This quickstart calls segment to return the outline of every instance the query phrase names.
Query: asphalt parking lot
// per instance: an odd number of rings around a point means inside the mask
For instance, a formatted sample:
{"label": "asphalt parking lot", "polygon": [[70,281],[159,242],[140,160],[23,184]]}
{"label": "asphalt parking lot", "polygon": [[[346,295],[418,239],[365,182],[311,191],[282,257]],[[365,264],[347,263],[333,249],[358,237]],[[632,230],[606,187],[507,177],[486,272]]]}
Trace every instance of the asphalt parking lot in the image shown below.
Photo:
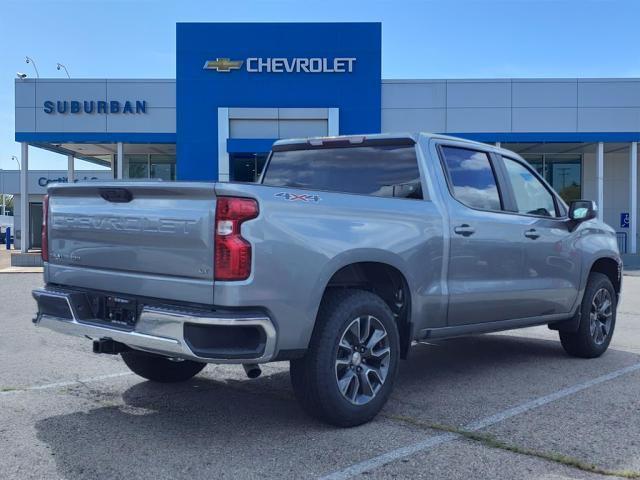
{"label": "asphalt parking lot", "polygon": [[266,365],[261,378],[249,381],[239,366],[209,366],[192,381],[178,385],[155,385],[129,373],[119,357],[93,355],[89,340],[70,338],[35,328],[31,323],[34,306],[29,291],[42,283],[39,274],[0,274],[0,475],[3,479],[184,478],[370,478],[531,479],[640,477],[640,277],[625,277],[624,296],[619,308],[617,330],[610,350],[598,360],[571,359],[565,355],[555,334],[542,327],[500,334],[470,337],[417,346],[401,367],[401,374],[393,396],[381,415],[368,425],[344,430],[328,427],[305,416],[293,398],[286,363]]}

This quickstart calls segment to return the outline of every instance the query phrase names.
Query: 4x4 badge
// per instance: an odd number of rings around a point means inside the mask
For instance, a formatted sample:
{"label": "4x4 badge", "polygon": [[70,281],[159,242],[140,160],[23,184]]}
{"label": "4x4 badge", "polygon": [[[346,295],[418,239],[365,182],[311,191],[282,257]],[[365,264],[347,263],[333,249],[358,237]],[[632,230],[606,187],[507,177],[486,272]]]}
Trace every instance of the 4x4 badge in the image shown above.
{"label": "4x4 badge", "polygon": [[298,194],[286,192],[280,192],[276,194],[275,193],[275,197],[281,198],[288,201],[294,201],[311,202],[318,203],[321,199],[320,195],[308,194]]}

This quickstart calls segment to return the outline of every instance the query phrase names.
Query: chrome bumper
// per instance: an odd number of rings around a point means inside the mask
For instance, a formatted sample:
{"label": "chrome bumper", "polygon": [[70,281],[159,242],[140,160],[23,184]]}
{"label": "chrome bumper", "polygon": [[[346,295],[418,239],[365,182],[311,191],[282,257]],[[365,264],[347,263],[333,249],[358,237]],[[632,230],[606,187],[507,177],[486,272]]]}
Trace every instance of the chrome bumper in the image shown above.
{"label": "chrome bumper", "polygon": [[[84,293],[70,290],[47,288],[33,291],[33,296],[38,304],[38,313],[34,321],[35,325],[47,328],[60,333],[88,338],[93,340],[110,339],[124,344],[132,348],[168,356],[210,363],[265,363],[274,358],[276,343],[276,331],[270,319],[266,316],[240,313],[234,314],[182,309],[171,306],[163,307],[144,305],[133,330],[126,330],[99,324],[99,320],[87,317],[88,308],[83,308]],[[196,326],[255,327],[262,329],[264,341],[256,355],[251,357],[235,355],[231,352],[203,356],[194,352],[184,335],[185,325]],[[44,304],[53,301],[57,302],[55,315],[45,310]]]}

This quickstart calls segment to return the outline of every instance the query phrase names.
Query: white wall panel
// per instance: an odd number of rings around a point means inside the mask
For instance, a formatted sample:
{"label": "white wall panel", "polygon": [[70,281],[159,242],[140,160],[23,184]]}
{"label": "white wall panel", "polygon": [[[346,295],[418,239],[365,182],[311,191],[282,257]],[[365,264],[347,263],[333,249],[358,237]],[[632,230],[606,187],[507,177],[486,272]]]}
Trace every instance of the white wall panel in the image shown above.
{"label": "white wall panel", "polygon": [[27,81],[15,81],[15,107],[32,107],[32,108],[36,106],[35,99],[35,82]]}
{"label": "white wall panel", "polygon": [[53,101],[76,100],[80,101],[87,100],[106,100],[106,80],[58,81],[43,80],[45,81],[38,81],[36,85],[36,107],[41,109],[45,101],[49,100]]}
{"label": "white wall panel", "polygon": [[35,131],[35,112],[34,108],[15,107],[15,132],[30,132]]}
{"label": "white wall panel", "polygon": [[130,81],[118,80],[120,81],[108,80],[106,84],[107,88],[106,93],[108,101],[115,100],[122,102],[127,101],[146,100],[148,108],[164,107],[175,108],[176,104],[176,94],[175,81],[152,80],[146,81],[142,80]]}
{"label": "white wall panel", "polygon": [[444,108],[436,109],[397,109],[383,109],[381,121],[382,132],[417,132],[421,131],[428,132],[436,132],[440,133],[445,132],[446,128],[445,120],[446,116],[446,112]]}
{"label": "white wall panel", "polygon": [[328,120],[299,120],[279,120],[279,138],[294,138],[318,136],[324,136],[328,135]]}
{"label": "white wall panel", "polygon": [[[47,183],[64,182],[67,180],[67,170],[30,170],[28,176],[28,190],[30,194],[46,194],[46,187]],[[20,194],[20,172],[16,170],[6,171],[8,170],[0,171],[0,176],[4,185],[6,194]],[[110,170],[77,170],[75,179],[79,182],[94,180],[110,180],[112,177]],[[14,206],[17,208],[20,202],[14,202]]]}
{"label": "white wall panel", "polygon": [[[617,231],[622,232],[629,230],[620,227],[620,213],[629,212],[629,198],[628,161],[629,157],[627,149],[616,153],[605,153],[604,164],[604,203],[603,207],[604,221]],[[586,199],[597,200],[596,183],[596,158],[595,153],[590,152],[583,154],[582,197]]]}
{"label": "white wall panel", "polygon": [[512,126],[514,132],[575,132],[577,128],[576,108],[512,108]]}
{"label": "white wall panel", "polygon": [[636,80],[621,80],[593,81],[595,80],[582,80],[578,82],[578,107],[640,107],[640,81]]}
{"label": "white wall panel", "polygon": [[234,119],[270,119],[274,120],[278,118],[278,108],[229,108],[229,118]]}
{"label": "white wall panel", "polygon": [[105,132],[107,123],[107,115],[87,114],[60,114],[56,113],[48,114],[44,112],[42,108],[35,108],[36,132]]}
{"label": "white wall panel", "polygon": [[446,106],[446,81],[434,81],[432,82],[418,82],[414,83],[402,82],[395,83],[391,82],[387,83],[383,81],[381,90],[382,100],[382,108],[442,108]]}
{"label": "white wall panel", "polygon": [[447,111],[447,132],[507,132],[511,131],[511,109],[507,108],[449,108]]}
{"label": "white wall panel", "polygon": [[230,138],[242,138],[246,139],[253,138],[263,138],[267,139],[274,138],[278,138],[278,120],[256,120],[232,119],[229,121],[230,131]]}
{"label": "white wall panel", "polygon": [[279,119],[285,119],[289,120],[294,119],[309,119],[307,120],[316,119],[328,119],[328,108],[279,108],[277,110]]}
{"label": "white wall panel", "polygon": [[447,107],[509,107],[511,102],[511,83],[509,80],[499,81],[453,81],[449,80],[447,83]]}
{"label": "white wall panel", "polygon": [[576,80],[561,81],[529,81],[513,80],[512,87],[512,107],[577,107],[577,84]]}
{"label": "white wall panel", "polygon": [[107,131],[112,132],[166,133],[171,133],[176,132],[176,120],[175,109],[171,108],[151,108],[147,106],[146,114],[130,114],[106,115],[106,121]]}
{"label": "white wall panel", "polygon": [[[123,132],[174,133],[176,128],[175,80],[117,80],[89,79],[83,80],[43,79],[16,82],[16,102],[20,109],[28,107],[35,122],[30,121],[28,112],[24,110],[16,110],[16,132],[94,132],[98,133],[113,132]],[[122,109],[124,101],[144,100],[148,103],[146,113],[134,114],[97,114],[97,104],[94,104],[94,113],[88,114],[83,112],[74,114],[68,113],[60,114],[55,111],[49,114],[44,112],[44,102],[71,101],[81,102],[86,101],[110,101],[119,100]],[[68,110],[71,104],[67,103]],[[35,97],[29,101],[30,96]]]}
{"label": "white wall panel", "polygon": [[640,131],[640,108],[580,108],[578,111],[578,125],[579,131],[612,132],[635,132]]}

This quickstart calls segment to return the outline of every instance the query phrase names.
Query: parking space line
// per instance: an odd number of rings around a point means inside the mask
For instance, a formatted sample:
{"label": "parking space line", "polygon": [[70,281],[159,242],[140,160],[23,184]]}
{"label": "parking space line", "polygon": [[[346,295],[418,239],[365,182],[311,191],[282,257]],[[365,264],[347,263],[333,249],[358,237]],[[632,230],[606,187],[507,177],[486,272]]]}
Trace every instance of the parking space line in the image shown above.
{"label": "parking space line", "polygon": [[[575,385],[557,391],[548,395],[542,396],[495,414],[470,423],[462,427],[461,430],[472,431],[477,431],[550,403],[603,383],[633,372],[640,371],[640,362],[632,365]],[[398,448],[332,473],[321,478],[321,480],[342,480],[347,479],[416,453],[428,450],[462,437],[459,433],[444,433],[429,438],[420,442]]]}
{"label": "parking space line", "polygon": [[13,389],[10,390],[0,391],[0,396],[11,395],[33,391],[43,390],[89,383],[125,376],[132,375],[132,372],[121,372],[119,373],[110,374],[69,381],[59,382]]}

